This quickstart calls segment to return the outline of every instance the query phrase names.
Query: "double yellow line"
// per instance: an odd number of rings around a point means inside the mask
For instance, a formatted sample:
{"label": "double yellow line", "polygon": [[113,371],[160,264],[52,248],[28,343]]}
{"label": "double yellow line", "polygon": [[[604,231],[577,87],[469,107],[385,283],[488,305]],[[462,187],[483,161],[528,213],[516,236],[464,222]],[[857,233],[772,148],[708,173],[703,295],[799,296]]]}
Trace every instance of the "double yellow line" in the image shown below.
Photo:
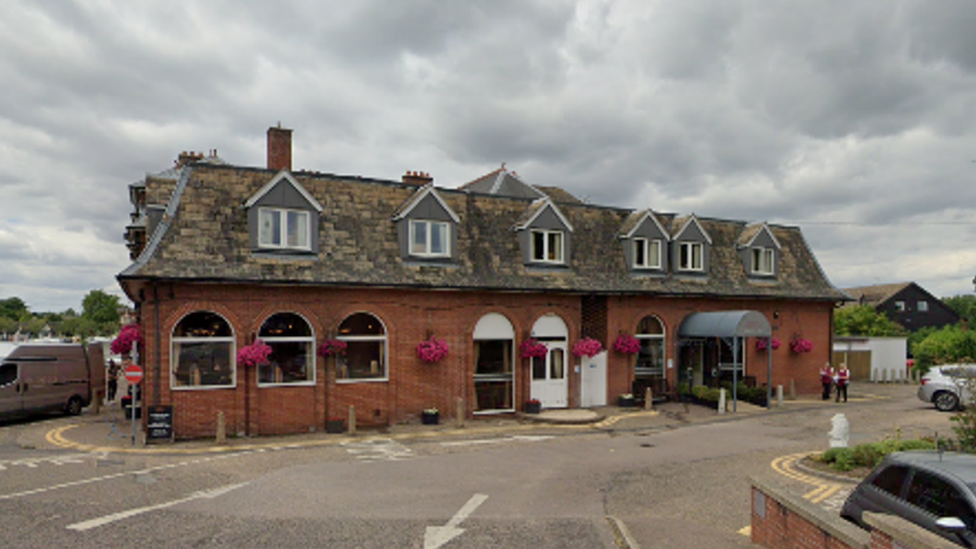
{"label": "double yellow line", "polygon": [[821,478],[805,474],[795,469],[796,463],[801,459],[815,453],[809,452],[807,453],[801,453],[778,457],[772,461],[771,466],[773,470],[787,477],[797,481],[816,486],[816,488],[803,495],[803,498],[815,503],[820,503],[838,492],[842,488],[841,484],[825,481]]}

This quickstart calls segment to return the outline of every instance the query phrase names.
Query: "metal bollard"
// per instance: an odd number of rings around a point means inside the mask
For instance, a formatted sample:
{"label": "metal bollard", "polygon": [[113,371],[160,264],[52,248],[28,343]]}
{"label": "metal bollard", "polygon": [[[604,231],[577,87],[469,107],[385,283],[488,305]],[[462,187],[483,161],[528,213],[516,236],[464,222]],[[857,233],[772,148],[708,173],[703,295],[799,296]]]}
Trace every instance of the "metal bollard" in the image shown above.
{"label": "metal bollard", "polygon": [[777,394],[777,407],[782,407],[783,405],[783,386],[781,385],[777,385],[776,396]]}
{"label": "metal bollard", "polygon": [[726,414],[726,389],[720,389],[720,394],[718,406],[718,414]]}

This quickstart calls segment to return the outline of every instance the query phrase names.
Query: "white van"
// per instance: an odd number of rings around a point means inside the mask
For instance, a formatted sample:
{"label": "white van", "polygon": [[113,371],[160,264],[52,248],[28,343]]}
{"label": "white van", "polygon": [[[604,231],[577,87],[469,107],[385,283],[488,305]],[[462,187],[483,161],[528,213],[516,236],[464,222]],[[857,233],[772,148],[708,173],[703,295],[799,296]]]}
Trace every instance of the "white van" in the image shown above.
{"label": "white van", "polygon": [[102,346],[98,345],[87,346],[69,343],[56,344],[48,343],[38,344],[27,343],[16,346],[0,363],[0,415],[7,416],[60,410],[75,416],[95,398],[102,398],[105,388],[105,369]]}

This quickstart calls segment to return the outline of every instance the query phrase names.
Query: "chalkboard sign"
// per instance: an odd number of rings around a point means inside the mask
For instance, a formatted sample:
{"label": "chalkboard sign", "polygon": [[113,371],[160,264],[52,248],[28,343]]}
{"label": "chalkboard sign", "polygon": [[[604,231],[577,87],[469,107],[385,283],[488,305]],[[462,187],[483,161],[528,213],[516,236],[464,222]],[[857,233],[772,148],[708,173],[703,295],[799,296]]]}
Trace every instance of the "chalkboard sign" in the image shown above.
{"label": "chalkboard sign", "polygon": [[173,410],[172,406],[147,406],[148,413],[147,432],[146,436],[147,440],[171,440],[173,436]]}

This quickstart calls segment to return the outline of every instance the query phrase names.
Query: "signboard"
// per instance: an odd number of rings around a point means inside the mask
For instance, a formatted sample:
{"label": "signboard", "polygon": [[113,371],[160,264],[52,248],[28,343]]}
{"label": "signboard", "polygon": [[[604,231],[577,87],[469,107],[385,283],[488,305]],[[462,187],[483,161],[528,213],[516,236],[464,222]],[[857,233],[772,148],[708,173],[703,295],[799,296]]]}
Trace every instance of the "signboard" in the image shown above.
{"label": "signboard", "polygon": [[171,440],[173,435],[173,410],[172,406],[147,406],[147,423],[146,440]]}
{"label": "signboard", "polygon": [[131,384],[138,385],[141,381],[143,377],[143,369],[139,366],[134,364],[129,366],[125,369],[124,376],[127,381]]}

